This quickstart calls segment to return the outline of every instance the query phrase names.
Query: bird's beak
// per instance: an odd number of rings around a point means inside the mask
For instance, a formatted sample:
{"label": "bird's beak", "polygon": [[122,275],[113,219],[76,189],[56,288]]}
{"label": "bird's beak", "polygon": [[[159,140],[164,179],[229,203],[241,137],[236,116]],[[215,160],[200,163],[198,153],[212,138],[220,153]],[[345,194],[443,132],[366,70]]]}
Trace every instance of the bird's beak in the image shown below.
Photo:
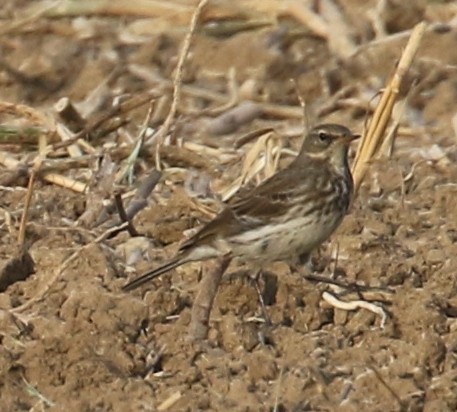
{"label": "bird's beak", "polygon": [[355,140],[360,138],[362,136],[359,134],[350,134],[352,135],[342,137],[342,141],[345,143],[349,143]]}

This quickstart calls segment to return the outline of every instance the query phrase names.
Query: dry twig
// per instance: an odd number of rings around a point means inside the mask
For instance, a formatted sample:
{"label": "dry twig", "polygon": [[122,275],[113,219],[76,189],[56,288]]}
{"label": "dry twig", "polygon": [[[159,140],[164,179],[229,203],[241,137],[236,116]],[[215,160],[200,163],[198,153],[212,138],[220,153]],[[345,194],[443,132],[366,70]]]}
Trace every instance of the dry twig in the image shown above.
{"label": "dry twig", "polygon": [[174,406],[176,402],[178,402],[180,398],[181,400],[182,395],[180,391],[177,391],[159,405],[157,407],[157,411],[161,412],[164,411],[168,410]]}
{"label": "dry twig", "polygon": [[25,237],[28,215],[32,198],[34,185],[37,172],[39,170],[42,160],[41,156],[39,156],[36,161],[29,176],[29,180],[24,208],[22,215],[19,229],[18,240],[19,247],[24,251],[25,245]]}
{"label": "dry twig", "polygon": [[381,145],[388,123],[391,117],[393,108],[398,96],[403,79],[412,63],[415,56],[418,50],[422,37],[425,32],[427,25],[423,22],[415,26],[409,41],[404,51],[394,74],[384,91],[371,119],[367,130],[358,148],[355,160],[352,169],[355,185],[356,193],[368,169],[370,162],[373,158]]}
{"label": "dry twig", "polygon": [[161,170],[160,161],[160,148],[163,142],[164,137],[168,134],[169,131],[176,114],[177,108],[179,104],[181,96],[181,87],[183,75],[184,64],[190,49],[191,41],[197,25],[198,19],[204,6],[207,4],[208,0],[200,0],[194,11],[190,24],[189,30],[185,38],[181,52],[180,52],[173,82],[173,98],[169,112],[161,128],[156,136],[156,150],[155,154],[156,162],[156,169],[160,171]]}
{"label": "dry twig", "polygon": [[[79,193],[83,193],[86,188],[86,184],[83,183],[62,175],[54,173],[48,172],[43,172],[37,171],[37,175],[44,180],[50,183],[53,183],[58,185],[69,189]],[[23,170],[27,173],[29,169],[29,166],[22,163],[10,156],[8,153],[0,151],[0,164],[4,165],[7,168],[13,170]]]}
{"label": "dry twig", "polygon": [[130,236],[135,237],[133,236],[138,236],[138,233],[133,224],[129,218],[125,210],[122,199],[122,195],[120,193],[116,193],[114,197],[115,204],[121,221],[127,223],[127,229],[130,235]]}

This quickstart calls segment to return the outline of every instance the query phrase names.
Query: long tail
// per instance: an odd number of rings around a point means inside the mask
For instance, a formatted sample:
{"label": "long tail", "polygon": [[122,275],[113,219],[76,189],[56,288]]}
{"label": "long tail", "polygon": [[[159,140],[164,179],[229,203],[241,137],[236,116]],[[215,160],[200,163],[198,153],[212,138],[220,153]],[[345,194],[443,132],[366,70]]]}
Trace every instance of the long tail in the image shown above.
{"label": "long tail", "polygon": [[128,283],[122,287],[123,291],[130,291],[135,289],[139,287],[157,277],[167,272],[188,262],[188,260],[181,257],[173,260],[155,269],[146,272],[136,279]]}

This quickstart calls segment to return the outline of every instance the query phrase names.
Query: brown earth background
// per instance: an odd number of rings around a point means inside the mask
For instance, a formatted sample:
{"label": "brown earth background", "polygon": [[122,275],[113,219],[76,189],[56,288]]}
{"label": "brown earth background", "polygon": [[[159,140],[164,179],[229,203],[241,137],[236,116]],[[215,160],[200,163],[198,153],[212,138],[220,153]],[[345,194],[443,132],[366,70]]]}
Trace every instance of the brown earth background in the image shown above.
{"label": "brown earth background", "polygon": [[[175,70],[196,1],[64,1],[54,8],[52,2],[3,0],[0,10],[0,224],[0,410],[9,411],[457,411],[457,109],[457,5],[451,1],[352,0],[298,1],[209,1],[202,12],[182,73],[181,98],[160,153],[163,176],[132,223],[141,236],[132,237],[125,231],[102,237],[118,220],[113,201],[115,193],[122,193],[126,206],[155,166],[154,132],[162,127],[170,108]],[[413,26],[422,20],[430,24],[400,96],[395,114],[403,111],[393,151],[375,161],[342,227],[314,257],[317,274],[380,288],[377,296],[340,296],[347,301],[364,298],[384,307],[388,315],[384,325],[380,316],[362,307],[348,312],[323,301],[323,292],[335,292],[328,284],[305,281],[281,262],[268,268],[261,285],[273,326],[265,327],[248,268],[232,266],[223,279],[211,318],[208,342],[196,346],[187,339],[190,311],[201,275],[211,264],[189,264],[128,295],[119,289],[143,269],[157,265],[172,254],[187,231],[208,220],[220,207],[222,195],[244,183],[254,185],[292,160],[303,136],[303,114],[298,95],[306,101],[308,123],[339,122],[361,133],[377,101],[375,97],[393,71]],[[54,105],[67,96],[90,127],[74,145],[62,145],[62,138],[80,129],[59,116]],[[144,139],[129,179],[113,179],[126,165],[143,129]],[[25,230],[25,255],[15,246],[28,192],[32,194]],[[132,110],[119,109],[119,103],[144,96],[151,91],[154,103],[148,118],[149,97]],[[49,171],[71,179],[65,188],[44,178]],[[32,168],[36,176],[32,193],[27,188]],[[76,181],[87,191],[77,192]]]}

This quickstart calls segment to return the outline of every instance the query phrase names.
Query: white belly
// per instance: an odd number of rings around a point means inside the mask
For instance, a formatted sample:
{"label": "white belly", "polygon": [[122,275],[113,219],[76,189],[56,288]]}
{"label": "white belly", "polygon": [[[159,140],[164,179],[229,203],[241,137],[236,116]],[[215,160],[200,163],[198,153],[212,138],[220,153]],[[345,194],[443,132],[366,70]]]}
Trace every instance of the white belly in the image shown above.
{"label": "white belly", "polygon": [[255,230],[248,231],[232,238],[230,242],[233,255],[238,257],[242,260],[250,261],[269,262],[281,260],[293,260],[305,253],[309,253],[329,237],[342,220],[336,217],[324,219],[310,219],[310,217],[304,217],[281,224],[270,224]]}

